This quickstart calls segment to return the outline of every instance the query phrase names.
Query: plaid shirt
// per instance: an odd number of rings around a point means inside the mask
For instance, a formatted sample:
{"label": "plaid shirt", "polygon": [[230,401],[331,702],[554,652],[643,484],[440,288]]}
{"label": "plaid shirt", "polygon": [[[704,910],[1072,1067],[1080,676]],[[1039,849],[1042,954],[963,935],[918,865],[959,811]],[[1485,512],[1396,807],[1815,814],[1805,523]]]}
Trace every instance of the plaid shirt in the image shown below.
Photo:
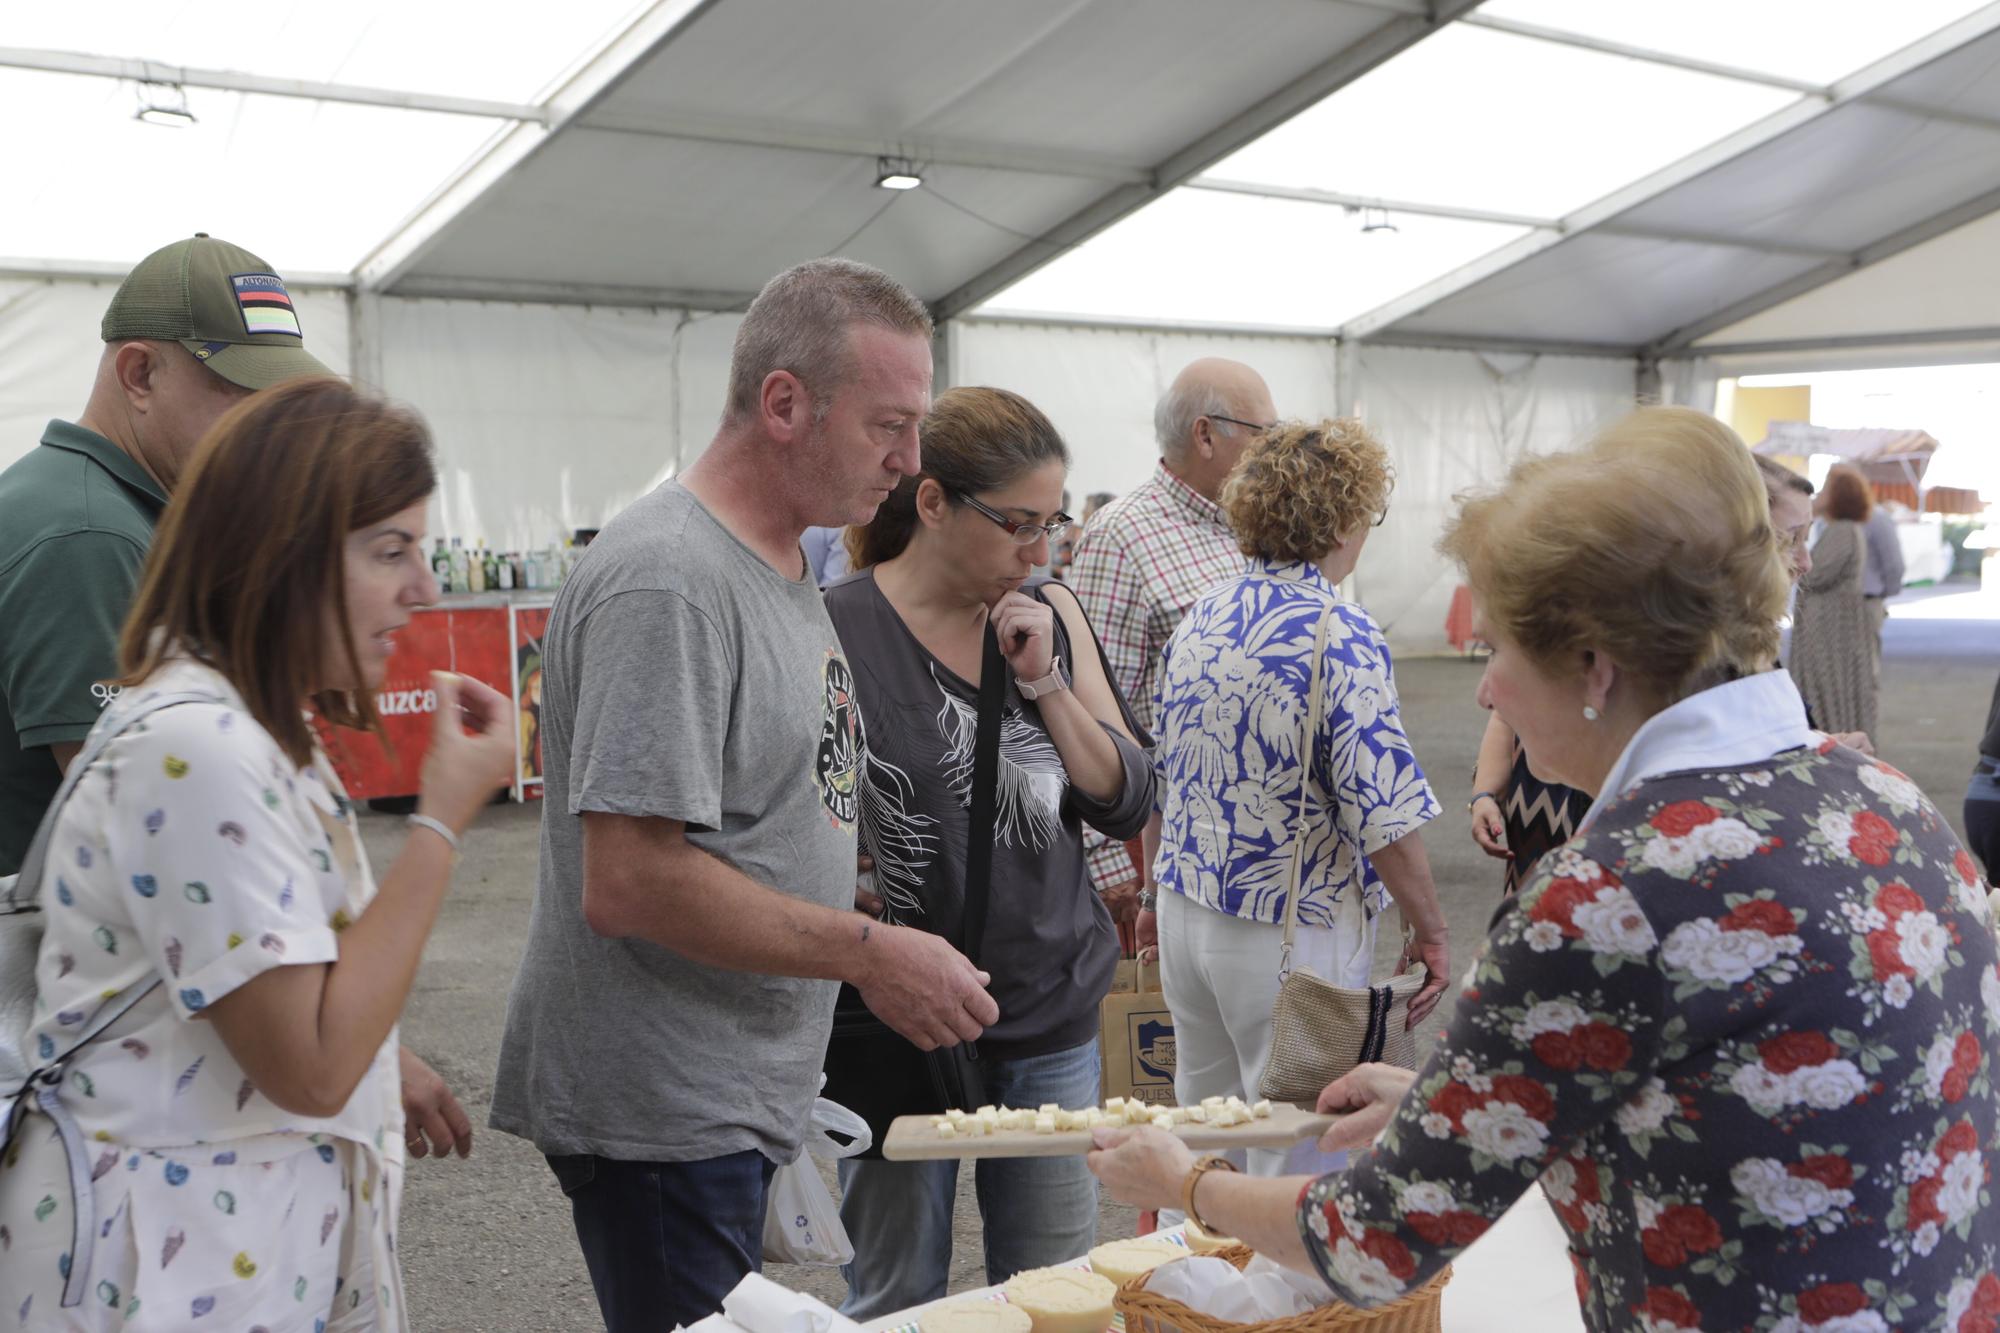
{"label": "plaid shirt", "polygon": [[[1241,576],[1246,561],[1220,507],[1161,465],[1144,483],[1095,514],[1079,542],[1067,580],[1096,629],[1115,682],[1149,733],[1156,734],[1156,694],[1168,642],[1188,609],[1210,586]],[[1087,836],[1093,881],[1100,892],[1132,877],[1132,867],[1123,845]]]}

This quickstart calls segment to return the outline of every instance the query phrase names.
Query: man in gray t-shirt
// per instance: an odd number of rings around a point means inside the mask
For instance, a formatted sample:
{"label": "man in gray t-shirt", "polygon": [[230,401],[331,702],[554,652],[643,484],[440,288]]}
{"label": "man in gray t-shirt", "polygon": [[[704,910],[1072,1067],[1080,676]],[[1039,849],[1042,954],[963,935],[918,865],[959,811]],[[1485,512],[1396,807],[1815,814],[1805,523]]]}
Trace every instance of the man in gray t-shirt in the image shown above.
{"label": "man in gray t-shirt", "polygon": [[734,345],[728,413],[708,451],[683,477],[638,500],[606,526],[558,597],[544,641],[544,808],[539,878],[527,948],[511,995],[491,1124],[535,1141],[566,1192],[603,1315],[611,1333],[697,1323],[759,1262],[765,1190],[775,1166],[796,1158],[817,1088],[838,981],[850,981],[882,1020],[924,1048],[976,1038],[998,1015],[983,974],[936,935],[881,924],[854,910],[861,730],[848,667],[798,543],[808,525],[866,522],[888,492],[919,467],[916,428],[930,401],[930,323],[921,303],[884,274],[845,260],[813,260],[773,279],[747,313]]}

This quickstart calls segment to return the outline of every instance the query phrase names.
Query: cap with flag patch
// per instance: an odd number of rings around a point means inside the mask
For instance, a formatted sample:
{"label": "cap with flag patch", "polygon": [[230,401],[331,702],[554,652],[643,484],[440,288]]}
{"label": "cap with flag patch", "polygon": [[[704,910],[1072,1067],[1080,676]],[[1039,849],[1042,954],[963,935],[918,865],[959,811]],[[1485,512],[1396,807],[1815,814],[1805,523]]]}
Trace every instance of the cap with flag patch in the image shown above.
{"label": "cap with flag patch", "polygon": [[257,255],[201,233],[153,252],[138,264],[124,280],[103,317],[101,332],[105,342],[136,338],[178,341],[219,376],[243,387],[258,390],[296,377],[333,374],[305,349],[303,332],[293,299],[281,277]]}

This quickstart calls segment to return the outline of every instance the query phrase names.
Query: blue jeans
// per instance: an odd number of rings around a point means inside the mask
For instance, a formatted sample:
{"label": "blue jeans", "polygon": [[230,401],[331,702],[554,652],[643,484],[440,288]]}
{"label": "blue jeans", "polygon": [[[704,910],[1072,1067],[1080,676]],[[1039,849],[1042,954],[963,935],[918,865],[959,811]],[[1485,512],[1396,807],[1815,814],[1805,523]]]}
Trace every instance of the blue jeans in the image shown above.
{"label": "blue jeans", "polygon": [[648,1333],[694,1323],[721,1308],[722,1299],[750,1272],[760,1271],[766,1191],[776,1167],[755,1150],[690,1162],[633,1162],[586,1155],[551,1156],[547,1159],[572,1206],[574,1224],[608,1333]]}
{"label": "blue jeans", "polygon": [[[842,1221],[856,1250],[854,1260],[842,1269],[850,1289],[840,1311],[853,1320],[866,1321],[945,1296],[952,1252],[952,1226],[959,1162],[902,1162],[845,1160],[839,1164]],[[1096,1184],[1080,1157],[979,1160],[975,1165],[975,1181],[984,1234],[987,1281],[997,1284],[1026,1269],[1049,1266],[1084,1255],[1095,1243],[1098,1204]],[[1096,1039],[1067,1051],[986,1065],[988,1100],[997,1106],[1036,1107],[1049,1102],[1074,1109],[1098,1104],[1101,1068]]]}

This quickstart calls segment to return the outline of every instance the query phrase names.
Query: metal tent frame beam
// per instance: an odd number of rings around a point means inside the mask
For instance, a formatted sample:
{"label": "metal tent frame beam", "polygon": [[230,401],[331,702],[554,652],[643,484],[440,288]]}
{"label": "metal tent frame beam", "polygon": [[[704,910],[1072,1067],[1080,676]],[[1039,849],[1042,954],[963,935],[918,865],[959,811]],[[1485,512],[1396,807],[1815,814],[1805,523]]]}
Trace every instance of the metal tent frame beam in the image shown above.
{"label": "metal tent frame beam", "polygon": [[969,311],[1013,283],[1179,185],[1242,146],[1367,73],[1475,7],[1480,0],[1437,0],[1433,12],[1395,17],[1296,80],[1188,144],[1150,169],[1147,182],[1123,186],[1057,224],[1037,241],[1027,243],[932,304],[934,317],[947,320]]}
{"label": "metal tent frame beam", "polygon": [[[1373,209],[1395,213],[1541,229],[1562,229],[1563,219],[1350,194],[1307,187],[1275,186],[1203,175],[1186,182],[1183,188],[1337,206],[1350,211]],[[1732,247],[1761,252],[1831,258],[1847,253],[1836,248],[1765,240],[1683,229],[1649,228],[1608,223],[1597,228],[1601,233],[1653,239]]]}
{"label": "metal tent frame beam", "polygon": [[1655,358],[1687,353],[1707,355],[1710,349],[1696,346],[1699,340],[1783,303],[1975,221],[2000,211],[2000,187],[1931,217],[1899,229],[1857,251],[1832,259],[1791,279],[1731,303],[1709,315],[1666,334],[1644,348],[1644,356]]}
{"label": "metal tent frame beam", "polygon": [[592,111],[643,62],[677,38],[721,0],[658,0],[562,85],[545,104],[546,118],[541,122],[517,123],[444,184],[357,265],[356,275],[363,290],[381,292],[395,285],[427,253],[448,226],[481,197],[540,150],[560,129]]}
{"label": "metal tent frame beam", "polygon": [[0,47],[0,67],[125,80],[148,85],[204,89],[546,124],[550,115],[547,108],[530,104],[442,95],[318,81],[278,78],[242,72],[175,65],[157,61],[28,48]]}
{"label": "metal tent frame beam", "polygon": [[1826,96],[1809,95],[1561,219],[1558,227],[1539,229],[1346,323],[1342,336],[1365,339],[1462,293],[1482,281],[1518,265],[1578,234],[1592,231],[1729,162],[1816,121],[1833,110],[1866,99],[1899,78],[1959,48],[2000,29],[2000,0],[1996,0],[1831,86]]}

